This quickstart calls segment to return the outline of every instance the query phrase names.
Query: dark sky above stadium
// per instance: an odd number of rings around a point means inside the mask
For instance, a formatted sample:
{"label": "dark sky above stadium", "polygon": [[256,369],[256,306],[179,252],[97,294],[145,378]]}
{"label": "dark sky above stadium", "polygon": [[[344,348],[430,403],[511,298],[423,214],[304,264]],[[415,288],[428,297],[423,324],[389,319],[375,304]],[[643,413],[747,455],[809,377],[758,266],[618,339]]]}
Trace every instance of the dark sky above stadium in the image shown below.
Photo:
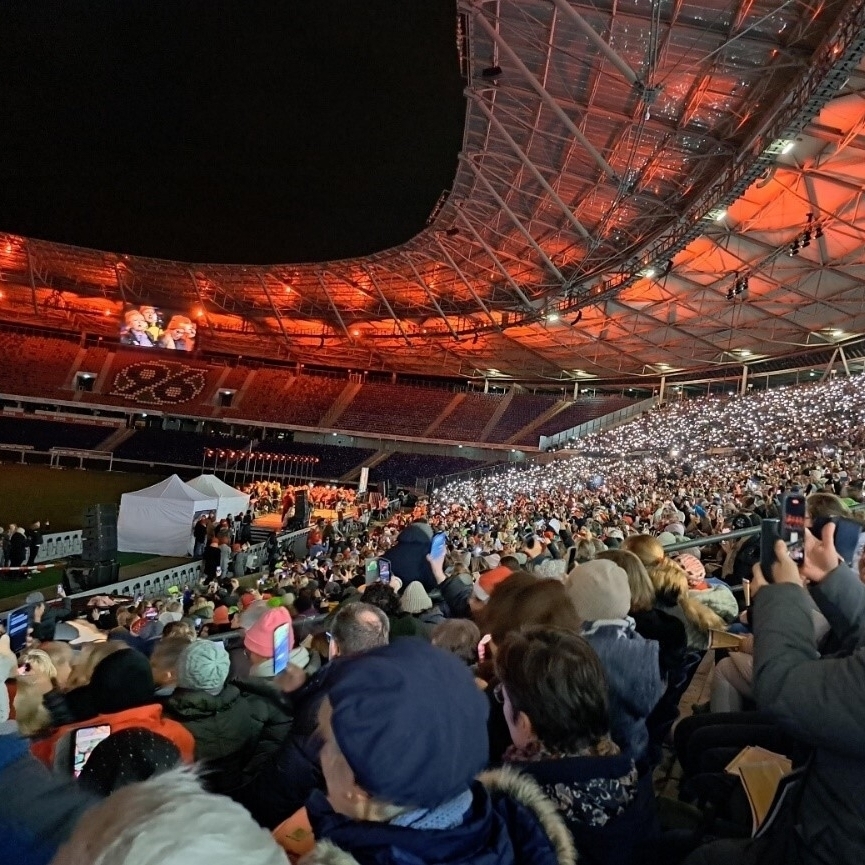
{"label": "dark sky above stadium", "polygon": [[464,102],[457,60],[454,0],[37,0],[4,0],[0,6],[0,230],[113,251],[192,261],[263,263],[312,261],[367,254],[407,240],[422,228],[441,191],[452,184],[463,132]]}

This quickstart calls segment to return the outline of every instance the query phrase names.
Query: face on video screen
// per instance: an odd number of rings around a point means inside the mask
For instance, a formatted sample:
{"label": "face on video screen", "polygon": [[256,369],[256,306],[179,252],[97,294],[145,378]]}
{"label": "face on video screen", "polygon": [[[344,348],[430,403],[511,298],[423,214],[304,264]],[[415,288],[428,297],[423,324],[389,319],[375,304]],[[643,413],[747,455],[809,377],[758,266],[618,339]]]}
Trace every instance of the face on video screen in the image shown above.
{"label": "face on video screen", "polygon": [[128,305],[124,312],[120,336],[121,343],[125,345],[183,351],[193,351],[197,333],[196,324],[189,316],[157,307],[144,305],[140,306]]}

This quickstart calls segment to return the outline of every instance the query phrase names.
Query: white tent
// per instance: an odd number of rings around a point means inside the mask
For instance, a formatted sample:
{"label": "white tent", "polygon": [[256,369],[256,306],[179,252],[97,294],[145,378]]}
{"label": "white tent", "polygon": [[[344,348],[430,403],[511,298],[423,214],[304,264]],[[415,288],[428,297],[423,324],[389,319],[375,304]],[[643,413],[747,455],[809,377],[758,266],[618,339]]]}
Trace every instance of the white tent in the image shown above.
{"label": "white tent", "polygon": [[205,494],[185,483],[175,474],[163,481],[145,489],[121,495],[121,499],[117,530],[119,551],[149,553],[167,556],[188,556],[192,549],[192,532],[195,516],[201,512],[216,512],[219,500],[214,496]]}
{"label": "white tent", "polygon": [[249,505],[249,495],[243,493],[211,474],[204,474],[189,481],[188,485],[196,489],[199,493],[219,499],[216,515],[217,519],[240,513],[245,513]]}

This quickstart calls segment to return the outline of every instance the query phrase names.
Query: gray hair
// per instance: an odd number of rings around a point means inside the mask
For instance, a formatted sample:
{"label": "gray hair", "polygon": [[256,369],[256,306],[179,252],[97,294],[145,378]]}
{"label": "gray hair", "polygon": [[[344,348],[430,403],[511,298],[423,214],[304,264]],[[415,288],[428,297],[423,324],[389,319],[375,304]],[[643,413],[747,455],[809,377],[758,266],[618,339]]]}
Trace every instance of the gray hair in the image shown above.
{"label": "gray hair", "polygon": [[[121,862],[125,865],[182,865],[194,861],[206,862],[210,865],[235,865],[239,862],[254,862],[258,865],[286,865],[286,855],[267,831],[259,827],[244,808],[226,797],[205,793],[192,770],[182,767],[154,777],[144,782],[127,786],[88,810],[77,824],[70,839],[60,848],[51,865],[108,865]],[[153,837],[172,839],[170,844],[153,844]]]}
{"label": "gray hair", "polygon": [[344,605],[338,610],[331,625],[330,631],[342,655],[355,655],[389,644],[389,621],[385,613],[377,607],[363,602],[352,602]]}

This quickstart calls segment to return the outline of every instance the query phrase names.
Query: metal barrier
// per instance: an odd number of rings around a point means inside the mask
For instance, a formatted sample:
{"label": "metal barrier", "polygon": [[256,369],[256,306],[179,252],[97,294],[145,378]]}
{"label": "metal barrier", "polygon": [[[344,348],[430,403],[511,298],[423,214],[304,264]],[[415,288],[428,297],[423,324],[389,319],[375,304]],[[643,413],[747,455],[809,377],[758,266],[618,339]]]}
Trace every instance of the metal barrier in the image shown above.
{"label": "metal barrier", "polygon": [[43,534],[43,543],[34,562],[38,564],[81,554],[83,550],[82,539],[83,530],[79,529],[65,532]]}
{"label": "metal barrier", "polygon": [[553,447],[561,447],[570,441],[585,437],[591,433],[601,431],[637,416],[655,407],[658,401],[656,397],[651,397],[581,424],[548,436],[541,436],[539,440],[540,451],[546,451]]}

